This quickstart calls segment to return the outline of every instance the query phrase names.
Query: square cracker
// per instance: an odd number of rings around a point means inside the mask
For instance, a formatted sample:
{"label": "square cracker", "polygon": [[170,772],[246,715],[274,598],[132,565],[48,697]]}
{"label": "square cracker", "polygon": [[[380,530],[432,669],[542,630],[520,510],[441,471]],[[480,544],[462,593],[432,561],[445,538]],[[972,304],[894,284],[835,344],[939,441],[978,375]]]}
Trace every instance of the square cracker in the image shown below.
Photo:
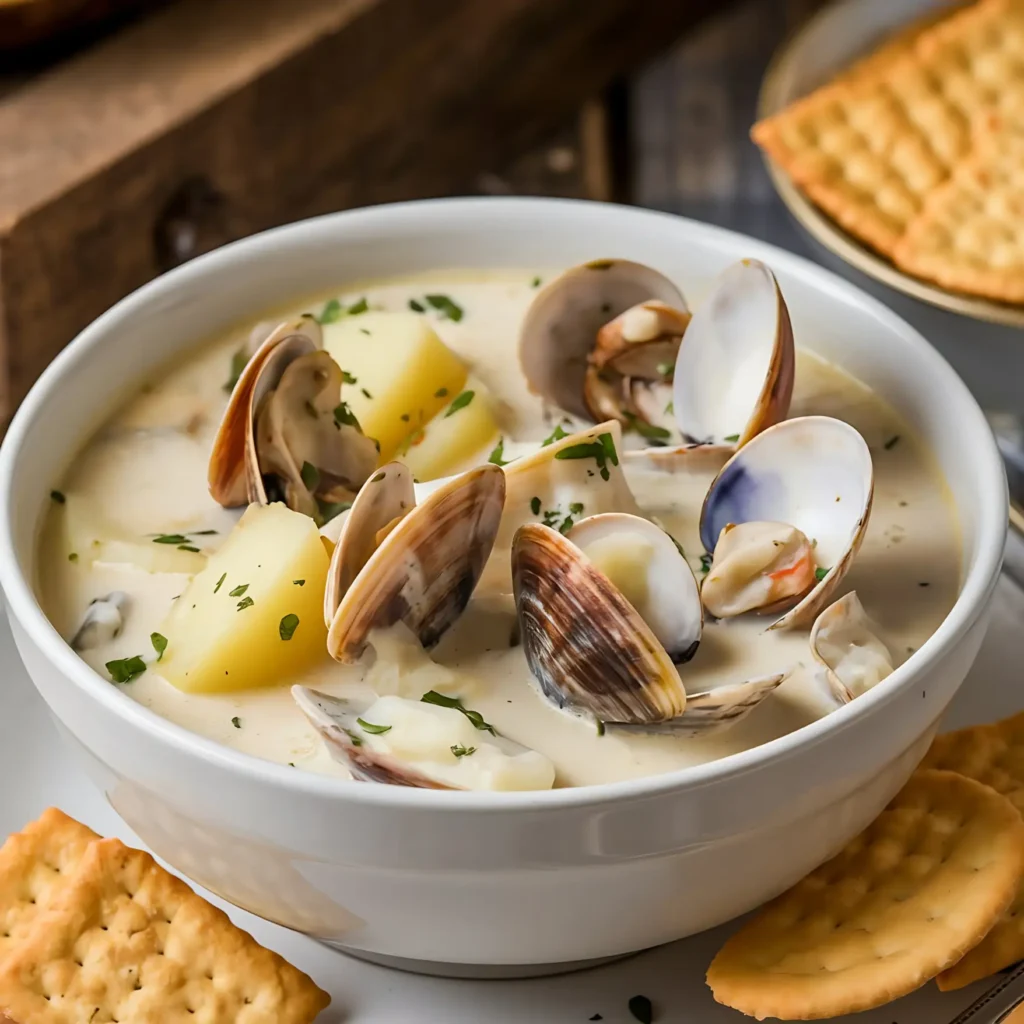
{"label": "square cracker", "polygon": [[752,138],[815,203],[852,234],[891,258],[898,242],[923,207],[927,197],[971,150],[972,128],[992,111],[1018,117],[1024,109],[1024,5],[1018,0],[982,0],[921,33],[905,55],[824,87],[753,127]]}
{"label": "square cracker", "polygon": [[[921,767],[953,770],[990,786],[1006,796],[1024,815],[1024,712],[999,722],[977,726],[938,736],[923,761]],[[1005,915],[982,941],[956,964],[939,975],[937,983],[941,990],[954,990],[990,975],[1024,958],[1024,878],[1022,878],[1013,902]]]}
{"label": "square cracker", "polygon": [[0,849],[0,961],[14,948],[54,896],[63,886],[81,859],[90,843],[99,838],[94,832],[55,808],[50,808],[37,820],[18,833],[12,834]]}
{"label": "square cracker", "polygon": [[913,991],[956,961],[983,938],[1009,905],[1024,867],[1024,822],[1012,803],[991,788],[951,771],[917,771],[872,824],[834,857],[754,915],[724,944],[707,971],[707,981],[717,1001],[751,1015],[789,1020],[822,1019],[874,1008]]}
{"label": "square cracker", "polygon": [[995,119],[978,133],[975,151],[954,171],[952,177],[927,198],[923,208],[893,249],[893,260],[899,267],[921,278],[933,281],[942,287],[1006,302],[1024,303],[1024,134],[1004,128]]}
{"label": "square cracker", "polygon": [[23,1024],[106,1024],[114,1020],[127,1024],[309,1024],[331,1000],[308,977],[234,926],[227,916],[194,893],[185,883],[166,872],[146,853],[128,848],[114,838],[92,842],[65,888],[38,917],[30,931],[0,965],[0,1012]]}

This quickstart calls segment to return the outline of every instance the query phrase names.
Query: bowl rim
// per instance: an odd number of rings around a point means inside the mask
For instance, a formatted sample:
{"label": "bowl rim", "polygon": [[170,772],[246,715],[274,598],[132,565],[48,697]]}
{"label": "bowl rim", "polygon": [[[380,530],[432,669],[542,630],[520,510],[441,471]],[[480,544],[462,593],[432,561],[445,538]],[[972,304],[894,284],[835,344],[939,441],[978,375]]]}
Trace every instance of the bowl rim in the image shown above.
{"label": "bowl rim", "polygon": [[[9,614],[55,670],[108,713],[179,756],[189,757],[243,779],[304,795],[369,806],[440,812],[557,812],[698,789],[782,761],[813,748],[881,709],[942,661],[980,617],[998,580],[1007,526],[1008,500],[1004,467],[982,411],[961,378],[920,333],[881,302],[809,260],[740,233],[657,211],[590,201],[546,198],[471,197],[422,200],[344,211],[303,220],[239,240],[194,259],[148,283],[115,304],[76,336],[43,372],[15,414],[0,450],[0,578]],[[958,410],[961,428],[976,438],[974,461],[992,484],[992,500],[979,504],[975,556],[965,572],[957,600],[933,634],[886,680],[856,700],[799,729],[755,747],[705,763],[655,775],[587,786],[520,792],[462,792],[351,784],[349,780],[302,771],[230,748],[164,718],[119,691],[78,657],[46,617],[18,556],[12,526],[16,476],[25,443],[38,428],[42,406],[54,393],[70,386],[76,366],[104,343],[109,328],[212,270],[229,267],[241,259],[271,258],[278,249],[309,244],[319,235],[343,241],[346,226],[406,225],[410,229],[451,230],[453,217],[492,228],[502,216],[513,219],[532,215],[544,218],[604,218],[612,238],[616,221],[646,221],[652,231],[675,232],[698,244],[743,248],[784,274],[796,276],[822,294],[862,305],[940,376],[944,401]]]}
{"label": "bowl rim", "polygon": [[[856,270],[901,293],[937,308],[979,321],[1014,327],[1024,327],[1024,305],[1004,302],[950,290],[901,270],[898,266],[851,235],[808,198],[797,186],[787,172],[763,151],[761,156],[773,188],[792,217],[815,241]],[[773,115],[800,97],[793,97],[780,102],[781,83],[789,67],[800,58],[809,36],[864,0],[841,0],[817,11],[784,39],[773,54],[764,73],[757,96],[756,110],[758,121]],[[964,4],[966,0],[942,0],[952,8]]]}

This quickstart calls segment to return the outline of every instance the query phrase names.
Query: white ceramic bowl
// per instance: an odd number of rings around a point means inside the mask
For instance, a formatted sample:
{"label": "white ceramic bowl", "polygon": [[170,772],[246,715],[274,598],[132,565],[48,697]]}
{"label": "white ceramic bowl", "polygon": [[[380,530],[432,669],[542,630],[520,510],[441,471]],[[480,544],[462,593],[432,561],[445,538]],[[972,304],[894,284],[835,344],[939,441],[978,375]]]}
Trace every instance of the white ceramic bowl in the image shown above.
{"label": "white ceramic bowl", "polygon": [[[953,371],[915,331],[879,303],[806,261],[748,238],[666,215],[612,206],[548,200],[472,199],[416,203],[342,213],[271,231],[204,256],[140,289],[87,328],[48,369],[19,410],[0,452],[0,575],[16,640],[32,678],[88,772],[127,822],[158,855],[196,881],[245,909],[367,955],[458,965],[543,965],[607,957],[678,938],[738,916],[793,883],[872,819],[916,765],[979,649],[1000,564],[1007,513],[1004,472],[982,413]],[[347,783],[255,759],[192,734],[138,705],[80,661],[48,622],[33,592],[36,535],[52,489],[82,443],[138,381],[199,341],[277,303],[352,280],[447,266],[564,266],[600,256],[632,258],[657,266],[698,296],[712,275],[737,258],[755,256],[772,265],[788,298],[799,343],[839,362],[900,408],[938,456],[958,507],[964,537],[963,592],[937,633],[877,688],[822,720],[753,750],[680,772],[596,787],[516,794],[452,793]]]}

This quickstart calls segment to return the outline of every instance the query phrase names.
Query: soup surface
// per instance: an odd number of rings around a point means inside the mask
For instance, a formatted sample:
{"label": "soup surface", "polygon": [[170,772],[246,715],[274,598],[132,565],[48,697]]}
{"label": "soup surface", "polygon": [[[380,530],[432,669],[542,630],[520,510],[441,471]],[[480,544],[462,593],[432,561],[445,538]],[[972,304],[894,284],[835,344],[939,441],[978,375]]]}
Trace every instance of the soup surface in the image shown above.
{"label": "soup surface", "polygon": [[[355,665],[342,665],[324,653],[315,667],[275,686],[216,694],[185,693],[163,678],[150,635],[159,632],[176,599],[232,530],[242,510],[221,508],[207,492],[207,463],[227,395],[233,357],[254,327],[247,324],[176,362],[140,388],[87,444],[58,488],[41,540],[39,585],[46,609],[59,630],[70,642],[93,600],[116,591],[128,595],[120,633],[80,653],[105,680],[110,662],[143,655],[147,670],[120,686],[124,694],[174,722],[244,752],[313,772],[346,775],[294,702],[289,685],[298,681],[331,695],[399,694],[415,698],[432,689],[457,696],[499,732],[551,759],[557,785],[585,785],[665,772],[747,749],[790,732],[837,708],[810,652],[807,629],[765,632],[770,617],[706,620],[699,651],[681,670],[688,694],[784,670],[789,676],[754,712],[730,727],[697,738],[610,729],[599,735],[594,722],[558,709],[539,692],[515,637],[515,607],[505,572],[488,570],[463,616],[429,655],[399,630],[375,638],[376,648]],[[870,446],[874,463],[874,505],[863,546],[840,592],[855,589],[898,666],[937,628],[956,598],[960,560],[958,525],[944,482],[931,457],[892,408],[845,372],[799,347],[815,340],[797,337],[798,356],[791,416],[826,414],[854,425]],[[287,313],[339,309],[353,319],[362,309],[404,311],[418,307],[443,341],[466,363],[479,392],[490,394],[506,461],[535,450],[557,425],[571,433],[573,420],[550,410],[529,390],[518,367],[517,332],[539,282],[553,272],[451,273],[375,283],[297,307]],[[640,506],[677,539],[699,581],[709,562],[697,533],[700,506],[716,469],[680,475],[623,458],[626,478]],[[487,459],[494,438],[466,464]],[[625,447],[643,445],[643,439],[627,432]]]}

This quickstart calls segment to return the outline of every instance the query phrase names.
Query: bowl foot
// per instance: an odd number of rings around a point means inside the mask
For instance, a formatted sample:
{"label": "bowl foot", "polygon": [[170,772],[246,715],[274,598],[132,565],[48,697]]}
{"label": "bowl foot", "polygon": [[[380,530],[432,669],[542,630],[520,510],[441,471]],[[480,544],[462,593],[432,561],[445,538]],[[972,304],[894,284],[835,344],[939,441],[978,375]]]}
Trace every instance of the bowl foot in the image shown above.
{"label": "bowl foot", "polygon": [[355,958],[383,966],[411,973],[452,978],[481,980],[488,979],[515,979],[550,976],[584,970],[600,966],[636,955],[637,951],[599,958],[543,964],[481,964],[436,962],[398,957],[355,948],[339,943],[324,940],[323,944]]}

